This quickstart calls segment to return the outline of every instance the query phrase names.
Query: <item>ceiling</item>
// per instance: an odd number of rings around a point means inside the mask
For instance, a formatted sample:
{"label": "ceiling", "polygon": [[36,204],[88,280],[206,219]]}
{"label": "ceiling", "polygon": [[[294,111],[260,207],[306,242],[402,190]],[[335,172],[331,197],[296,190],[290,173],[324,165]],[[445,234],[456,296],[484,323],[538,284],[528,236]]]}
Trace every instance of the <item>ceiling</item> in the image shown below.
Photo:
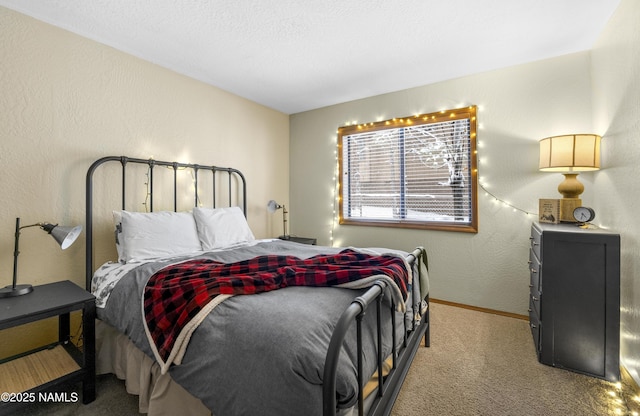
{"label": "ceiling", "polygon": [[620,0],[545,0],[525,1],[501,0],[270,0],[0,0],[1,5],[78,34],[288,114],[299,112],[509,66],[591,49],[600,32],[619,4]]}

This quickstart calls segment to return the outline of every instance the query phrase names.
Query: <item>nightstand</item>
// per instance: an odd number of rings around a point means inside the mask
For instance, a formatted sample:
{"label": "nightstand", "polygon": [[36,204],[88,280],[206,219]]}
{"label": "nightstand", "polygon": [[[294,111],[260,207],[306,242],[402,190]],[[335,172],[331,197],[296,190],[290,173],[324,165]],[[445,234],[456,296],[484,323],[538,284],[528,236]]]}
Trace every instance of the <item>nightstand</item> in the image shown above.
{"label": "nightstand", "polygon": [[300,243],[302,244],[315,245],[317,244],[317,239],[315,238],[304,237],[288,236],[279,236],[279,239],[289,241]]}
{"label": "nightstand", "polygon": [[[96,315],[95,296],[69,281],[63,281],[34,287],[33,292],[20,296],[0,299],[0,330],[17,326],[51,317],[58,316],[58,342],[0,361],[0,393],[15,393],[13,398],[4,396],[0,403],[0,410],[31,402],[49,401],[53,397],[45,392],[53,392],[59,400],[74,401],[78,399],[75,393],[60,391],[54,389],[64,383],[82,381],[82,402],[86,404],[92,402],[96,397],[95,375],[95,321]],[[82,311],[82,352],[70,342],[70,315],[71,311]]]}

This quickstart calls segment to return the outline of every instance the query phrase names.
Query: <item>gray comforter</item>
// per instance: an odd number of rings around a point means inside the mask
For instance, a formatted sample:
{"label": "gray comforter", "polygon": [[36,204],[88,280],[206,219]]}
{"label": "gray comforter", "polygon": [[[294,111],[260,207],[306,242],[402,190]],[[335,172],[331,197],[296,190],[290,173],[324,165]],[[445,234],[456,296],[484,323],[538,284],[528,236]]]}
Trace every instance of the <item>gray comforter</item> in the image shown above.
{"label": "gray comforter", "polygon": [[[345,309],[363,290],[310,287],[291,287],[257,295],[236,296],[226,300],[212,311],[193,333],[181,365],[172,365],[169,371],[172,378],[204,403],[217,416],[250,415],[322,415],[322,380],[326,353],[334,326]],[[141,302],[142,293],[149,277],[167,263],[155,262],[144,264],[125,275],[114,287],[105,308],[98,308],[98,317],[130,337],[134,344],[149,356],[153,357],[144,329]],[[341,249],[304,245],[283,241],[261,242],[255,246],[208,254],[201,256],[228,263],[266,254],[290,254],[305,258],[322,253],[337,253]],[[355,325],[341,353],[337,382],[339,407],[350,407],[356,403],[358,391],[356,371]],[[375,338],[375,312],[365,314],[364,331],[364,363],[366,374],[374,374],[376,363]],[[391,331],[388,323],[384,331],[384,355],[391,353]],[[402,340],[402,317],[399,313],[396,320],[398,340]],[[389,315],[389,308],[383,308],[383,315]],[[408,307],[408,316],[412,314],[412,308]]]}

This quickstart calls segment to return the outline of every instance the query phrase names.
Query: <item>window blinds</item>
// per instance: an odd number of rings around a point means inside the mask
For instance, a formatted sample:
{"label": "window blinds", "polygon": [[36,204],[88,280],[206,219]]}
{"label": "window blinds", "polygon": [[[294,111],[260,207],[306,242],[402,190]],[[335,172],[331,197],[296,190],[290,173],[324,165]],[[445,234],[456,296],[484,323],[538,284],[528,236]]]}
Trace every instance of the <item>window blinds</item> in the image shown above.
{"label": "window blinds", "polygon": [[342,215],[343,219],[403,222],[438,222],[468,224],[472,221],[473,209],[471,151],[471,117],[464,117],[451,120],[358,132],[342,136],[342,175],[341,179]]}

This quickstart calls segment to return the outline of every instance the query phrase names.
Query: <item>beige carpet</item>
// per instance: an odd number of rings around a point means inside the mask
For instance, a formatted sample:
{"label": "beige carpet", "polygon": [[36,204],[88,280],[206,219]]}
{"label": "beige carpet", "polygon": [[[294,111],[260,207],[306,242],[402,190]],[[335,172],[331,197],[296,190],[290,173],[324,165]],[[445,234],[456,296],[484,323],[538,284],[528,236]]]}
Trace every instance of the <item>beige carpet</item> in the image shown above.
{"label": "beige carpet", "polygon": [[638,411],[638,403],[626,398],[616,401],[613,391],[619,399],[621,395],[617,384],[540,364],[537,360],[528,321],[460,308],[431,302],[431,347],[419,349],[393,410],[392,416],[459,415],[538,415],[542,416],[561,415],[631,415],[630,409],[634,404]]}
{"label": "beige carpet", "polygon": [[[392,416],[463,415],[511,416],[634,415],[630,410],[640,411],[639,403],[627,396],[618,404],[609,392],[620,394],[615,385],[598,379],[543,365],[537,362],[527,321],[449,306],[431,302],[431,348],[420,347],[394,408]],[[36,404],[17,411],[13,415],[100,416],[137,415],[137,397],[126,394],[123,382],[110,375],[98,377],[96,401],[86,406],[79,403],[67,404]],[[70,386],[68,391],[77,390],[78,386]]]}

